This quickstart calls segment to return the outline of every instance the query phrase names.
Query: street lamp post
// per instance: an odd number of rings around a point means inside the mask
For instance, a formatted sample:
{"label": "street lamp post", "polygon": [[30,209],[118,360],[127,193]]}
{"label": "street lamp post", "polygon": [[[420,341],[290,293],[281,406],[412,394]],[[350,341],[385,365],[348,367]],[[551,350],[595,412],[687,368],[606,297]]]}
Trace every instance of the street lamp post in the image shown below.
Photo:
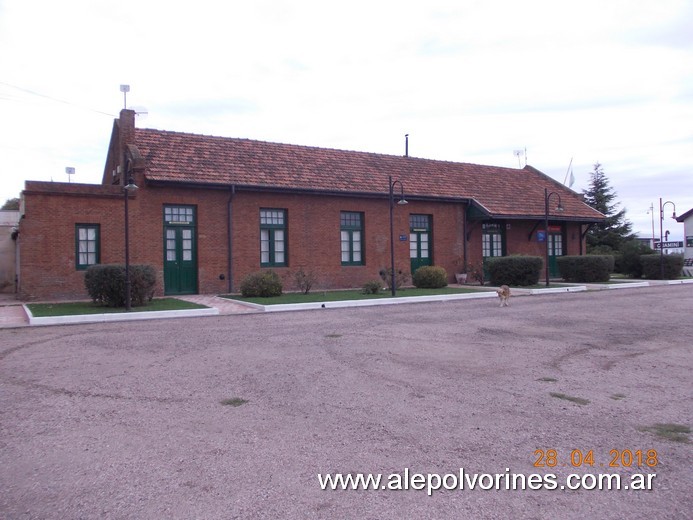
{"label": "street lamp post", "polygon": [[391,293],[393,297],[396,296],[396,283],[395,266],[394,243],[394,188],[396,184],[399,184],[400,190],[400,200],[396,203],[399,205],[405,205],[407,202],[404,197],[403,186],[402,182],[398,180],[393,181],[392,176],[388,176],[389,184],[389,212],[390,234],[390,245],[391,289]]}
{"label": "street lamp post", "polygon": [[546,287],[550,286],[549,277],[549,255],[550,251],[549,238],[550,237],[549,230],[549,204],[551,196],[555,195],[558,199],[558,204],[556,208],[557,211],[562,212],[563,208],[561,204],[561,198],[559,193],[553,192],[549,193],[547,187],[544,190],[545,214],[544,222],[545,224],[545,273]]}
{"label": "street lamp post", "polygon": [[131,284],[130,273],[129,250],[129,198],[130,192],[133,192],[138,189],[131,174],[128,179],[128,184],[124,186],[123,190],[124,196],[124,209],[125,213],[124,224],[125,250],[125,306],[128,313],[131,309]]}
{"label": "street lamp post", "polygon": [[651,203],[651,205],[647,213],[652,215],[651,216],[652,236],[651,242],[652,248],[653,249],[655,249],[655,231],[654,214],[654,210],[653,203]]}
{"label": "street lamp post", "polygon": [[675,203],[668,201],[662,203],[662,198],[659,199],[660,205],[660,262],[660,275],[661,279],[664,279],[664,272],[663,249],[664,251],[663,242],[664,244],[663,235],[664,205],[671,204],[674,209],[673,210],[672,218],[676,219]]}

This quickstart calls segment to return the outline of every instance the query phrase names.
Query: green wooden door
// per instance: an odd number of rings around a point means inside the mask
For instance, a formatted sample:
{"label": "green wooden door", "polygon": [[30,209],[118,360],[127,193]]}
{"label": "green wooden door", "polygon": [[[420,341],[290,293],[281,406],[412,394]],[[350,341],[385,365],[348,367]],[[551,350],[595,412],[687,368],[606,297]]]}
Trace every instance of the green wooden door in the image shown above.
{"label": "green wooden door", "polygon": [[560,276],[560,274],[557,263],[557,257],[564,255],[563,248],[563,235],[562,230],[553,228],[555,226],[549,226],[549,233],[548,237],[549,241],[549,276],[552,278],[556,278]]}
{"label": "green wooden door", "polygon": [[197,267],[196,230],[194,224],[194,208],[185,206],[177,207],[166,206],[164,217],[165,221],[164,230],[164,294],[195,294],[197,290]]}
{"label": "green wooden door", "polygon": [[431,220],[430,215],[416,215],[412,214],[410,217],[410,267],[412,275],[419,267],[432,265]]}
{"label": "green wooden door", "polygon": [[482,223],[482,252],[483,260],[484,280],[488,280],[490,276],[489,274],[486,260],[489,258],[504,256],[505,242],[503,230],[503,226],[499,223]]}

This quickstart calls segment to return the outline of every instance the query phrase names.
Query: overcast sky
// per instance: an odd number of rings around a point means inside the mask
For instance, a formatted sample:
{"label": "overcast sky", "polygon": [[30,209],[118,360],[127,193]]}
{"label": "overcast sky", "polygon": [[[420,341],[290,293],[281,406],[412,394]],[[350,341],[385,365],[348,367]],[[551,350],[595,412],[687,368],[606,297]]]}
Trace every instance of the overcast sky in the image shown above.
{"label": "overcast sky", "polygon": [[[77,169],[71,182],[100,183],[113,121],[125,102],[118,85],[129,84],[128,107],[149,112],[137,118],[142,127],[399,155],[404,154],[404,134],[410,134],[410,156],[513,167],[527,163],[563,183],[572,157],[576,192],[586,188],[594,163],[600,162],[636,231],[651,236],[650,204],[654,204],[655,230],[659,236],[659,198],[674,201],[678,215],[693,207],[693,0],[521,0],[361,1],[198,0],[194,2],[139,0],[0,0],[0,203],[19,194],[26,180],[68,181],[65,166]],[[667,217],[663,226],[681,241],[684,227]]]}

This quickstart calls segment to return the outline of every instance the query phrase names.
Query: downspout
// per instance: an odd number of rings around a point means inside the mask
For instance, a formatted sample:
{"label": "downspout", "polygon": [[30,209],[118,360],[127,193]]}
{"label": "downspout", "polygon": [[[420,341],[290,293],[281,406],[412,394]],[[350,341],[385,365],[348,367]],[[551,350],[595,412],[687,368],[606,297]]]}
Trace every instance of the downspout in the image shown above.
{"label": "downspout", "polygon": [[232,254],[233,250],[232,243],[232,235],[233,223],[232,218],[233,214],[232,207],[232,203],[235,193],[235,185],[231,185],[230,189],[229,198],[227,204],[227,234],[228,248],[227,271],[228,283],[227,281],[228,292],[233,293],[233,269]]}
{"label": "downspout", "polygon": [[465,272],[467,272],[468,260],[468,246],[467,248],[468,236],[467,221],[468,215],[469,203],[467,203],[465,207],[463,222],[463,256],[464,266]]}
{"label": "downspout", "polygon": [[20,234],[17,226],[13,230],[11,234],[11,238],[14,243],[14,250],[15,254],[14,263],[14,292],[15,296],[19,294],[20,288]]}

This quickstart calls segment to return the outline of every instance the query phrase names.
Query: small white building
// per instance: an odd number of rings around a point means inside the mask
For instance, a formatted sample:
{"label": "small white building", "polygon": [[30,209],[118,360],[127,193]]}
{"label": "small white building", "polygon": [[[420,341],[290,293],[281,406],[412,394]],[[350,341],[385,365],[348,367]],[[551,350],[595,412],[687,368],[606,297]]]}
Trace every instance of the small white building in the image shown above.
{"label": "small white building", "polygon": [[7,293],[15,293],[15,280],[17,261],[16,234],[20,216],[20,211],[8,210],[0,210],[0,292]]}
{"label": "small white building", "polygon": [[676,218],[677,221],[684,224],[684,265],[683,274],[686,276],[693,276],[693,209],[691,209]]}

